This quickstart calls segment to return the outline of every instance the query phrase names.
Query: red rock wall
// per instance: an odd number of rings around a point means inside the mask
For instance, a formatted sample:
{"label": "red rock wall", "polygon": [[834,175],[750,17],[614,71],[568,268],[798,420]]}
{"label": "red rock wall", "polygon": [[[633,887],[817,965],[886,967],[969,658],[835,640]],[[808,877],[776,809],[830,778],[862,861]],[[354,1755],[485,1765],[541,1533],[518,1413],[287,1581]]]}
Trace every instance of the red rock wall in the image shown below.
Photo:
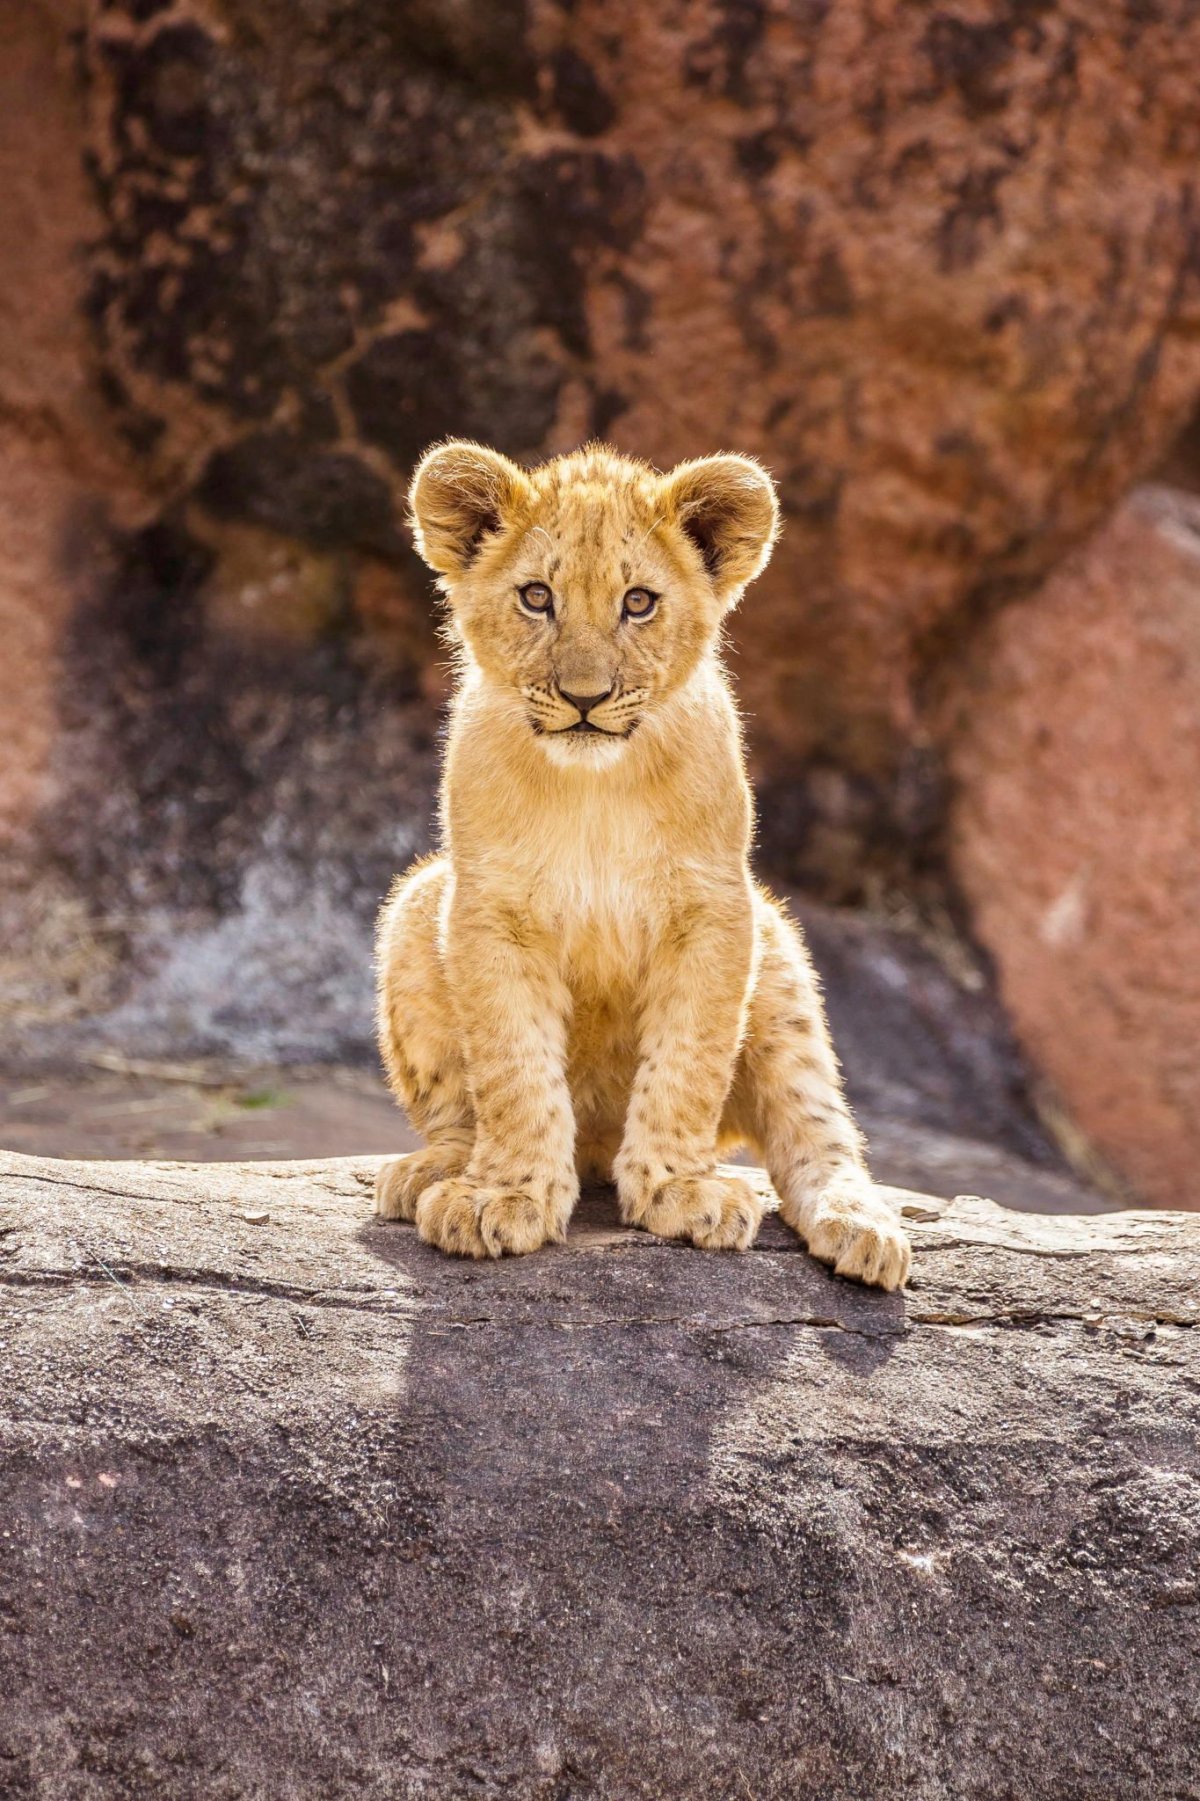
{"label": "red rock wall", "polygon": [[[999,0],[940,8],[700,0],[669,7],[470,0],[460,6],[277,0],[120,0],[84,11],[59,0],[23,0],[6,14],[15,102],[6,119],[35,242],[53,239],[55,266],[34,276],[68,311],[45,314],[46,342],[122,451],[156,510],[225,555],[224,526],[255,527],[339,565],[349,613],[428,661],[424,584],[410,565],[395,505],[419,448],[445,431],[469,432],[531,457],[599,433],[664,462],[726,443],[761,453],[780,476],[789,526],[773,568],[737,624],[741,677],[763,773],[827,765],[859,780],[858,840],[885,826],[919,836],[938,807],[921,701],[926,684],[986,598],[1028,589],[1165,449],[1200,389],[1194,175],[1200,132],[1193,91],[1200,18],[1186,0],[1131,6],[1123,0]],[[218,597],[275,569],[277,548],[242,531],[211,586]],[[19,311],[29,286],[11,257],[8,306]],[[44,181],[69,204],[37,215]],[[830,783],[808,790],[819,817]],[[43,370],[39,393],[65,385]]]}
{"label": "red rock wall", "polygon": [[90,378],[91,334],[84,314],[85,246],[103,228],[84,166],[84,103],[71,36],[84,22],[85,8],[73,1],[11,0],[0,11],[0,328],[0,643],[0,711],[6,739],[0,793],[0,853],[16,849],[14,835],[48,797],[44,784],[57,727],[57,650],[72,603],[68,549],[74,520],[94,498],[120,486],[122,459],[113,441],[113,423]]}
{"label": "red rock wall", "polygon": [[368,0],[350,9],[239,0],[178,13],[123,0],[96,14],[86,38],[95,169],[107,230],[90,257],[89,314],[114,417],[161,487],[213,518],[255,522],[324,550],[402,559],[394,497],[429,438],[462,431],[532,457],[599,433],[664,463],[726,444],[761,453],[779,474],[790,524],[774,568],[739,622],[743,682],[764,769],[824,759],[888,785],[921,745],[920,682],[982,596],[1033,583],[1171,441],[1200,387],[1194,71],[1200,58],[1200,17],[1186,0],[1132,7],[1123,0],[998,1],[941,8],[707,0],[672,6],[477,0],[454,9]]}
{"label": "red rock wall", "polygon": [[[0,792],[0,937],[12,947],[0,987],[32,1019],[118,996],[154,915],[160,943],[175,943],[174,919],[277,930],[281,947],[314,938],[312,904],[365,921],[388,871],[422,838],[432,765],[428,700],[445,681],[427,593],[400,523],[400,496],[418,450],[437,435],[469,432],[531,459],[597,433],[664,463],[722,446],[756,451],[778,474],[788,523],[776,561],[735,622],[736,667],[762,792],[764,853],[833,897],[945,868],[946,722],[1010,604],[1027,598],[1169,448],[1200,396],[1200,223],[1195,192],[1200,14],[1189,0],[949,0],[943,5],[694,0],[654,7],[614,0],[356,0],[11,0],[0,19],[0,525],[0,698],[8,739]],[[1004,968],[1009,941],[968,802],[954,812],[953,865]],[[957,791],[984,783],[999,749],[951,732]],[[1060,1069],[1010,973],[1013,1006],[1044,1068]],[[1182,751],[1156,781],[1191,779]]]}
{"label": "red rock wall", "polygon": [[975,929],[997,961],[1003,994],[1023,1042],[1067,1109],[1136,1194],[1165,1206],[1200,1207],[1200,537],[1200,500],[1156,487],[1139,490],[1087,547],[1064,565],[1032,601],[1009,608],[980,639],[958,699],[952,762],[957,791],[952,813],[952,864],[969,902]]}

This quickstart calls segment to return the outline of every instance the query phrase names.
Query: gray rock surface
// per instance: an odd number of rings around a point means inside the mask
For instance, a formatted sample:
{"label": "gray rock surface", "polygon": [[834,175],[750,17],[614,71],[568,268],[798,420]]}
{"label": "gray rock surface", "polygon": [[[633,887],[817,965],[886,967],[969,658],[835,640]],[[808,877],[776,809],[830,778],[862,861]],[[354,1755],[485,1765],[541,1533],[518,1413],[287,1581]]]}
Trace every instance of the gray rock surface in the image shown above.
{"label": "gray rock surface", "polygon": [[610,1195],[587,1199],[566,1246],[487,1268],[452,1262],[370,1217],[371,1159],[299,1164],[72,1163],[0,1156],[0,1796],[98,1801],[113,1797],[518,1798],[746,1796],[758,1801],[1182,1800],[1200,1795],[1200,1219],[1161,1213],[1049,1219],[903,1194],[917,1252],[912,1292],[893,1298],[836,1281],[775,1220],[747,1256],[708,1256],[620,1228]]}

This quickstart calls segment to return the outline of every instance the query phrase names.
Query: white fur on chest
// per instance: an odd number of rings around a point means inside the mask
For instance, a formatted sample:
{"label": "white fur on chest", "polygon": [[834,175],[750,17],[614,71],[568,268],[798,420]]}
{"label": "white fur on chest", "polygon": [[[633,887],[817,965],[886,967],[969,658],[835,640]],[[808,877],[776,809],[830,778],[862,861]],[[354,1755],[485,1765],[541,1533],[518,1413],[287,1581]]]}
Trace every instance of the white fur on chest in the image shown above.
{"label": "white fur on chest", "polygon": [[521,886],[531,921],[559,939],[565,960],[573,964],[614,966],[614,973],[626,973],[639,962],[661,931],[669,885],[666,851],[652,820],[636,801],[598,803],[586,795],[576,809],[556,809],[555,816],[530,835],[521,849],[527,859]]}

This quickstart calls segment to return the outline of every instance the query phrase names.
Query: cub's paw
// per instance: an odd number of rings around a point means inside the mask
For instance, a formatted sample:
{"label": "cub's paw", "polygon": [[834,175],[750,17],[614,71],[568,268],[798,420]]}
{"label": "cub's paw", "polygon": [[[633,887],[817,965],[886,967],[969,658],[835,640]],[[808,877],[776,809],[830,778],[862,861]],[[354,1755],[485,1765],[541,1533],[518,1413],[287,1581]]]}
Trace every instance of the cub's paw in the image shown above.
{"label": "cub's paw", "polygon": [[422,1240],[451,1254],[481,1258],[489,1254],[479,1227],[480,1201],[488,1192],[463,1179],[449,1179],[437,1182],[425,1189],[418,1199],[414,1216],[418,1233]]}
{"label": "cub's paw", "polygon": [[420,1238],[451,1254],[478,1258],[527,1253],[564,1236],[564,1223],[550,1202],[521,1191],[482,1186],[464,1179],[440,1181],[421,1195],[416,1208],[416,1224]]}
{"label": "cub's paw", "polygon": [[625,1213],[630,1222],[661,1237],[687,1239],[700,1248],[715,1250],[744,1250],[754,1241],[764,1210],[763,1202],[746,1181],[733,1175],[676,1176],[658,1187],[648,1202]]}
{"label": "cub's paw", "polygon": [[506,1254],[526,1254],[551,1241],[561,1241],[565,1236],[565,1226],[548,1200],[513,1190],[488,1190],[479,1214],[479,1228],[489,1255],[496,1257]]}
{"label": "cub's paw", "polygon": [[414,1219],[418,1202],[423,1191],[432,1185],[461,1173],[469,1158],[469,1146],[432,1145],[422,1150],[389,1160],[381,1165],[376,1175],[374,1193],[376,1215],[381,1219],[410,1221]]}
{"label": "cub's paw", "polygon": [[911,1251],[907,1237],[891,1207],[866,1182],[830,1185],[816,1200],[796,1227],[814,1258],[833,1266],[834,1273],[891,1291],[904,1286],[911,1269]]}

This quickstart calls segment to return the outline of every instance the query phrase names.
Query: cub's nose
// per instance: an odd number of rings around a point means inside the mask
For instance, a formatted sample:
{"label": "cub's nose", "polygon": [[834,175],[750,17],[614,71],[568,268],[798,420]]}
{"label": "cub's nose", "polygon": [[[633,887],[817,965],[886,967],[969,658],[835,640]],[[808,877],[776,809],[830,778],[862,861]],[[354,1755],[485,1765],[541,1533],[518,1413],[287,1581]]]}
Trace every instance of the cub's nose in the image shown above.
{"label": "cub's nose", "polygon": [[590,710],[609,698],[613,691],[612,687],[602,692],[584,695],[574,693],[560,686],[559,692],[564,699],[579,710],[585,717]]}

